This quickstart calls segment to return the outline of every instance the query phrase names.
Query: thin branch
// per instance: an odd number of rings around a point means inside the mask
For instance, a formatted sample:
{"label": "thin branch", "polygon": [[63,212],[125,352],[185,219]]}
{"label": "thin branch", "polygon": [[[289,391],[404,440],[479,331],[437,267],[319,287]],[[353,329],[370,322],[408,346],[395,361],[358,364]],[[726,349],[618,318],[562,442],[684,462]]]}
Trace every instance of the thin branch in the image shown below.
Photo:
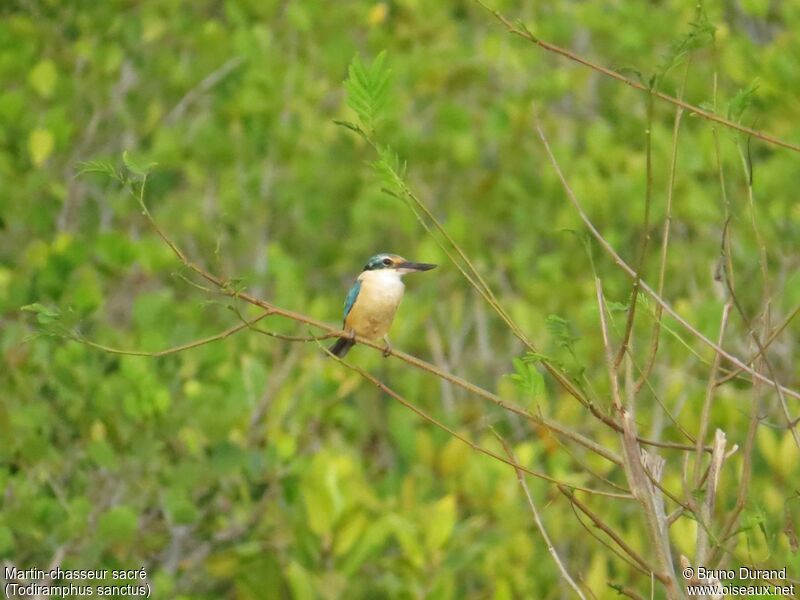
{"label": "thin branch", "polygon": [[653,92],[645,85],[610,69],[592,62],[581,56],[534,36],[527,28],[523,29],[518,28],[497,11],[489,7],[480,0],[474,0],[481,6],[496,17],[507,29],[511,34],[516,35],[548,51],[565,57],[608,77],[612,78],[640,91],[651,93],[657,98],[689,111],[693,114],[705,119],[738,131],[771,144],[783,147],[796,152],[800,152],[800,145],[785,141],[773,136],[742,125],[711,112],[662,92]]}
{"label": "thin branch", "polygon": [[612,402],[615,410],[621,413],[623,409],[617,372],[609,335],[609,329],[607,317],[607,310],[602,287],[602,283],[599,277],[595,277],[596,296],[600,321],[602,338],[605,354],[605,363],[611,389]]}
{"label": "thin branch", "polygon": [[697,531],[695,559],[695,565],[705,565],[709,547],[709,530],[712,520],[720,474],[725,457],[726,436],[722,430],[716,429],[714,441],[714,450],[712,454],[708,474],[705,497],[697,513],[700,519]]}
{"label": "thin branch", "polygon": [[[797,305],[788,315],[780,325],[776,327],[766,340],[761,343],[765,350],[770,346],[800,312],[800,305]],[[729,372],[724,376],[717,380],[716,385],[719,386],[739,376],[745,369],[738,368]],[[744,362],[748,365],[752,365],[761,355],[761,351],[757,350],[751,358]]]}
{"label": "thin branch", "polygon": [[632,412],[623,406],[618,373],[619,366],[616,362],[609,338],[605,299],[600,279],[595,277],[596,294],[605,354],[605,361],[611,390],[613,407],[620,417],[623,430],[621,436],[625,473],[630,488],[641,508],[653,550],[661,570],[656,575],[665,587],[669,598],[680,598],[680,588],[675,577],[664,510],[663,497],[656,490],[665,491],[660,483],[664,460],[658,456],[646,454],[639,445]]}
{"label": "thin branch", "polygon": [[800,434],[797,429],[797,421],[791,417],[782,386],[778,384],[776,374],[771,361],[766,354],[766,350],[761,342],[758,334],[753,328],[745,312],[734,293],[727,271],[724,280],[731,298],[736,309],[745,325],[750,332],[751,336],[757,347],[761,356],[760,360],[763,362],[767,369],[769,376],[767,380],[775,390],[783,413],[787,423],[788,428],[797,447],[800,448]]}
{"label": "thin branch", "polygon": [[244,57],[237,56],[228,59],[222,65],[202,79],[195,87],[191,88],[169,112],[164,118],[165,125],[172,125],[182,117],[187,108],[204,94],[208,92],[222,81],[232,72],[241,66],[244,62]]}
{"label": "thin branch", "polygon": [[[396,171],[388,164],[396,185],[402,190],[402,197],[384,187],[383,191],[404,201],[408,199],[412,202],[406,202],[420,224],[431,236],[450,261],[462,274],[468,282],[495,311],[506,324],[512,332],[530,351],[538,354],[537,348],[501,305],[488,285],[465,253],[432,212],[406,184]],[[543,357],[540,361],[550,375],[571,395],[588,408],[589,402],[579,388],[555,364]],[[359,126],[348,123],[339,123],[358,134],[381,156],[381,150],[375,141]],[[421,217],[423,213],[433,224],[435,229],[441,234],[469,269],[464,268],[449,249],[433,234],[431,226]]]}
{"label": "thin branch", "polygon": [[[640,282],[644,269],[650,238],[650,217],[652,198],[653,177],[652,160],[653,93],[647,97],[647,115],[645,153],[646,157],[645,193],[644,210],[641,239],[638,258],[635,270],[636,274],[631,289],[626,325],[621,344],[614,361],[615,367],[619,367],[626,353],[634,327]],[[635,393],[631,399],[635,399]]]}
{"label": "thin branch", "polygon": [[751,417],[749,422],[747,436],[742,450],[743,454],[743,462],[736,502],[718,536],[721,541],[714,549],[706,564],[713,569],[722,558],[722,554],[726,551],[724,544],[735,533],[734,528],[742,511],[747,503],[753,463],[752,458],[756,434],[759,422],[759,412],[761,401],[760,386],[754,385],[756,396],[751,408]]}
{"label": "thin branch", "polygon": [[[574,591],[579,598],[586,600],[584,595],[566,569],[548,535],[535,504],[522,470],[515,468],[518,481],[525,494],[537,527],[542,536],[550,555],[551,555],[563,578]],[[514,454],[512,449],[504,439],[492,427],[492,431],[503,447],[510,460],[518,462]]]}
{"label": "thin branch", "polygon": [[327,355],[346,367],[355,372],[378,388],[427,421],[463,442],[474,450],[513,467],[535,477],[555,484],[591,494],[620,499],[632,499],[631,495],[602,491],[575,485],[561,481],[550,476],[530,469],[477,444],[465,436],[457,432],[413,404],[375,377],[359,367],[343,360],[329,351],[325,346],[320,345]]}
{"label": "thin branch", "polygon": [[[697,339],[710,348],[718,352],[729,361],[749,374],[758,381],[779,387],[785,395],[800,399],[800,392],[788,388],[771,379],[745,364],[742,360],[721,348],[688,322],[668,303],[645,282],[641,280],[641,289],[665,310],[671,316],[686,329]],[[584,224],[603,249],[624,272],[632,278],[636,277],[636,273],[619,255],[589,219],[566,179],[554,154],[537,118],[535,127],[551,162],[560,180],[568,198],[575,208]]]}
{"label": "thin branch", "polygon": [[241,323],[215,335],[169,348],[156,351],[127,350],[110,347],[87,339],[77,333],[71,339],[85,345],[113,354],[153,357],[159,357],[177,353],[217,341],[224,339],[242,330],[250,327],[254,324],[273,313],[269,310],[265,310],[265,312],[254,319]]}
{"label": "thin branch", "polygon": [[[638,394],[640,390],[639,384],[643,383],[647,386],[657,403],[674,427],[688,440],[693,443],[697,443],[695,437],[690,434],[666,405],[653,387],[649,380],[649,375],[644,374],[643,370],[634,359],[629,351],[628,355],[639,376],[635,384],[634,394]],[[705,447],[706,451],[710,451],[710,447]]]}
{"label": "thin branch", "polygon": [[[697,449],[695,454],[694,473],[695,488],[699,487],[700,481],[699,482],[702,460],[702,452],[700,451],[706,434],[712,401],[714,395],[716,374],[718,370],[720,361],[720,354],[716,353],[714,357],[713,363],[710,371],[699,423],[699,431],[697,435],[696,442]],[[726,330],[731,309],[731,302],[727,301],[723,307],[719,331],[718,345],[722,346]]]}
{"label": "thin branch", "polygon": [[[621,465],[621,458],[613,452],[581,434],[572,431],[556,422],[523,409],[472,383],[442,370],[431,364],[406,353],[393,349],[387,353],[411,365],[444,379],[472,393],[489,400],[504,409],[524,417],[570,439],[612,462]],[[173,252],[182,264],[205,280],[215,285],[225,294],[261,308],[272,313],[322,330],[337,337],[350,335],[349,333],[300,313],[279,307],[231,287],[226,281],[207,271],[189,259],[183,252],[164,232],[150,213],[144,201],[143,188],[137,197],[144,215],[157,234]],[[382,352],[386,350],[381,343],[357,335],[354,341]]]}
{"label": "thin branch", "polygon": [[636,570],[645,575],[650,576],[651,572],[646,570],[645,567],[638,564],[616,547],[612,545],[592,530],[583,520],[576,505],[568,495],[564,494],[570,504],[570,506],[577,521],[584,529],[587,533],[608,550],[614,554],[631,568]]}
{"label": "thin branch", "polygon": [[[672,206],[677,168],[678,143],[680,128],[684,111],[683,107],[677,107],[673,124],[672,141],[669,176],[666,199],[665,214],[662,235],[658,281],[656,289],[659,296],[663,296],[672,218]],[[661,324],[663,308],[658,303],[655,308],[655,318],[651,335],[651,342],[646,364],[643,372],[637,384],[637,393],[640,391],[652,370],[654,366],[660,342]],[[682,99],[688,77],[690,61],[687,61],[682,82],[678,92],[678,98]]]}
{"label": "thin branch", "polygon": [[[692,443],[696,442],[695,438],[685,429],[663,402],[649,380],[649,375],[645,373],[636,360],[630,344],[629,344],[626,351],[626,355],[628,359],[626,375],[631,378],[630,367],[635,368],[640,378],[634,383],[630,381],[626,381],[626,391],[629,398],[629,405],[633,406],[632,397],[636,396],[640,392],[642,385],[647,385],[653,397],[677,430]],[[607,317],[611,325],[615,326],[613,315],[609,313]],[[592,271],[597,281],[598,278],[597,272],[592,262]]]}
{"label": "thin branch", "polygon": [[646,562],[644,558],[624,541],[616,532],[603,522],[601,518],[588,508],[589,507],[575,497],[570,490],[565,487],[560,486],[559,491],[577,508],[590,519],[597,528],[601,530],[616,543],[623,552],[637,563],[646,574],[654,574],[656,578],[663,583],[667,582],[666,577],[658,573]]}
{"label": "thin branch", "polygon": [[[335,333],[328,333],[321,335],[311,335],[303,336],[283,334],[263,329],[250,324],[249,327],[251,330],[266,336],[285,341],[294,342],[316,342],[341,337]],[[236,307],[231,307],[239,319],[244,322],[246,319]]]}
{"label": "thin branch", "polygon": [[762,308],[764,319],[764,325],[765,331],[768,331],[770,326],[770,290],[768,272],[768,265],[767,248],[759,229],[756,216],[753,182],[752,164],[742,148],[740,143],[736,145],[738,149],[747,185],[748,206],[751,224],[759,251],[759,265],[762,282]]}
{"label": "thin branch", "polygon": [[608,587],[614,590],[619,595],[625,596],[634,600],[644,600],[644,598],[635,591],[623,585],[607,582]]}

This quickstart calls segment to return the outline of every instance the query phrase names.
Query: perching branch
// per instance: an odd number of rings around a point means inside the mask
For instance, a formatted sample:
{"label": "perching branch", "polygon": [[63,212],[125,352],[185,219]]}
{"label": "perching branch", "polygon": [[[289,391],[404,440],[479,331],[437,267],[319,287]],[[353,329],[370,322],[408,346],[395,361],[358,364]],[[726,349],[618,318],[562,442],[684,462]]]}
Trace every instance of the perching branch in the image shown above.
{"label": "perching branch", "polygon": [[320,346],[326,354],[349,369],[355,372],[378,388],[427,421],[461,441],[474,450],[478,452],[514,467],[514,469],[555,484],[591,494],[620,499],[633,499],[630,495],[592,489],[567,483],[540,472],[532,470],[520,464],[513,458],[506,458],[473,442],[468,438],[444,424],[417,407],[384,383],[361,368],[343,360],[329,351],[324,346]]}
{"label": "perching branch", "polygon": [[[156,233],[186,268],[214,286],[222,294],[242,301],[259,308],[266,312],[258,320],[268,315],[283,317],[324,331],[327,335],[302,337],[290,336],[282,336],[264,331],[260,332],[292,341],[314,341],[327,337],[340,337],[349,333],[306,315],[274,305],[231,286],[229,282],[209,272],[191,260],[161,228],[148,209],[144,196],[147,179],[145,175],[138,192],[134,194],[141,208],[143,214]],[[553,420],[526,410],[482,388],[418,358],[393,348],[388,354],[397,358],[413,366],[450,382],[469,392],[492,402],[503,409],[518,415],[580,445],[615,464],[620,465],[622,460],[616,453],[582,434],[573,431]],[[356,342],[383,352],[385,349],[383,345],[370,339],[356,336]],[[215,337],[227,336],[231,333],[254,325],[249,323],[239,325]],[[654,444],[681,449],[691,448],[684,445],[665,442],[649,442]],[[191,348],[209,341],[200,340],[183,346]],[[100,349],[106,349],[101,344],[93,344]],[[82,340],[85,344],[89,340]]]}

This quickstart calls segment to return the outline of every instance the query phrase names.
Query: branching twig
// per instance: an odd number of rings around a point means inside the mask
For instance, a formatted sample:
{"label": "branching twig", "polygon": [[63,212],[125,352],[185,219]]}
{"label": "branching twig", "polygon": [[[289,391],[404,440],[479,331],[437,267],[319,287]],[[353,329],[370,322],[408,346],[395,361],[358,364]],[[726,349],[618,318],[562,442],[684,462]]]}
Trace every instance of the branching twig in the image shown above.
{"label": "branching twig", "polygon": [[[641,289],[665,310],[671,316],[697,339],[710,348],[721,354],[726,359],[759,381],[779,387],[783,394],[800,400],[800,392],[788,388],[762,374],[716,344],[685,319],[668,303],[645,282],[641,280]],[[560,180],[568,198],[575,208],[584,224],[603,249],[624,272],[630,277],[636,277],[635,271],[622,258],[603,236],[587,216],[571,187],[567,181],[553,152],[546,136],[537,119],[535,127],[547,154]]]}
{"label": "branching twig", "polygon": [[[679,106],[676,110],[673,124],[672,139],[672,146],[668,185],[666,199],[665,214],[662,235],[658,281],[656,289],[659,296],[663,296],[669,243],[671,230],[672,214],[672,203],[674,192],[677,169],[678,140],[684,109]],[[652,330],[650,348],[643,372],[637,384],[637,393],[641,390],[653,368],[659,347],[663,307],[658,303],[655,308],[655,317]],[[687,61],[683,79],[678,92],[678,99],[682,99],[688,76],[690,62]]]}
{"label": "branching twig", "polygon": [[653,92],[645,85],[610,69],[597,64],[573,52],[536,37],[527,28],[521,29],[509,21],[499,12],[489,7],[480,0],[475,0],[478,4],[491,13],[504,25],[511,34],[516,35],[550,52],[558,54],[587,67],[601,74],[621,82],[635,89],[648,93],[652,93],[655,97],[687,110],[692,114],[772,144],[783,147],[796,152],[800,152],[800,146],[780,139],[769,134],[752,129],[667,94],[659,91]]}
{"label": "branching twig", "polygon": [[[534,414],[505,400],[482,388],[463,379],[442,370],[427,362],[400,351],[392,349],[387,354],[448,381],[468,391],[492,402],[504,409],[524,417],[570,439],[616,464],[621,464],[621,459],[615,453],[590,439],[559,424],[545,417]],[[213,284],[225,294],[261,308],[273,315],[281,316],[322,330],[337,337],[349,335],[349,333],[300,313],[279,307],[241,291],[232,288],[226,281],[207,271],[189,259],[183,252],[164,232],[152,216],[144,201],[144,187],[137,196],[144,215],[157,234],[173,252],[182,264],[205,280]],[[373,340],[358,336],[354,339],[359,343],[384,352],[384,346]]]}
{"label": "branching twig", "polygon": [[[643,274],[650,237],[650,217],[652,198],[653,177],[652,166],[652,137],[653,115],[653,96],[652,90],[647,99],[647,114],[645,154],[646,158],[646,173],[644,210],[641,239],[638,258],[631,290],[625,329],[620,346],[613,364],[618,368],[626,354],[635,323],[636,311],[640,282]],[[634,393],[631,400],[636,399]]]}
{"label": "branching twig", "polygon": [[734,306],[739,314],[759,350],[760,359],[766,367],[769,374],[769,378],[765,378],[775,390],[790,432],[797,447],[800,448],[800,434],[797,429],[797,421],[791,417],[786,400],[784,388],[778,383],[775,371],[757,332],[753,328],[745,312],[734,293],[733,289],[726,270],[724,280]]}
{"label": "branching twig", "polygon": [[[696,439],[697,450],[695,454],[694,475],[694,482],[695,490],[700,484],[700,477],[702,461],[702,454],[699,449],[702,447],[708,425],[712,401],[715,389],[715,381],[720,359],[720,354],[716,352],[709,375],[704,401],[698,426],[699,430]],[[718,341],[718,345],[722,346],[727,326],[731,308],[731,302],[729,301],[724,304],[721,318]]]}
{"label": "branching twig", "polygon": [[578,509],[590,519],[596,527],[602,531],[629,557],[637,563],[644,573],[649,574],[653,573],[658,580],[666,584],[666,579],[652,568],[642,556],[631,547],[611,528],[596,514],[586,505],[573,495],[570,490],[564,487],[559,487],[559,491],[569,500],[574,507]]}
{"label": "branching twig", "polygon": [[[770,346],[800,312],[800,305],[797,305],[787,316],[781,324],[773,330],[773,332],[762,343],[763,348],[766,349]],[[724,376],[717,380],[716,385],[719,386],[739,376],[745,369],[738,368],[729,372]],[[752,365],[761,355],[761,351],[757,350],[751,358],[745,361],[747,365]]]}
{"label": "branching twig", "polygon": [[[544,540],[548,551],[556,564],[562,576],[567,583],[582,600],[586,600],[584,595],[573,579],[570,575],[559,556],[548,535],[535,504],[529,488],[525,479],[523,471],[515,468],[518,481],[525,495],[532,512],[536,525]],[[514,454],[512,449],[504,439],[492,427],[492,432],[502,445],[509,459],[518,462]]]}
{"label": "branching twig", "polygon": [[[501,305],[491,289],[465,253],[427,206],[406,184],[400,176],[391,166],[387,165],[391,171],[395,184],[402,192],[401,196],[384,187],[383,191],[406,202],[421,226],[429,233],[451,262],[462,274],[468,282],[502,319],[513,333],[531,352],[539,354],[537,348]],[[540,361],[544,367],[566,391],[585,406],[589,407],[590,403],[582,392],[559,367],[543,356]],[[358,134],[381,156],[381,149],[368,133],[357,125],[351,123],[337,122]],[[433,223],[433,228],[441,234],[449,244],[450,249],[434,235],[431,226],[423,219],[422,214]],[[456,257],[453,250],[467,266],[466,270]]]}
{"label": "branching twig", "polygon": [[136,356],[159,357],[177,353],[217,341],[224,339],[244,329],[251,327],[256,323],[271,314],[271,310],[265,310],[265,312],[255,318],[232,327],[218,334],[205,338],[173,347],[157,351],[151,351],[129,350],[114,348],[87,339],[76,332],[72,339],[83,344],[112,354],[116,354]]}
{"label": "branching twig", "polygon": [[[662,498],[656,491],[655,482],[660,490],[661,470],[663,466],[663,459],[645,455],[638,444],[633,417],[630,411],[623,406],[619,382],[618,369],[609,337],[605,303],[601,280],[595,277],[596,292],[606,364],[614,409],[619,415],[623,430],[621,435],[625,472],[631,490],[641,507],[651,543],[660,568],[660,572],[651,571],[663,582],[669,598],[680,598],[680,590],[675,576],[669,544],[668,531]],[[643,462],[643,455],[652,466],[648,469]]]}
{"label": "branching twig", "polygon": [[714,447],[708,472],[705,496],[697,513],[701,521],[697,529],[695,560],[695,565],[705,565],[709,547],[709,529],[711,524],[721,469],[726,456],[725,450],[726,438],[725,433],[718,429],[715,434]]}
{"label": "branching twig", "polygon": [[535,477],[555,484],[591,494],[621,499],[633,499],[630,495],[591,489],[561,481],[543,473],[535,471],[524,466],[511,459],[506,458],[473,442],[473,441],[444,424],[414,405],[381,381],[361,368],[344,360],[333,354],[327,349],[320,345],[327,355],[359,375],[427,421],[461,441],[474,450],[497,460]]}

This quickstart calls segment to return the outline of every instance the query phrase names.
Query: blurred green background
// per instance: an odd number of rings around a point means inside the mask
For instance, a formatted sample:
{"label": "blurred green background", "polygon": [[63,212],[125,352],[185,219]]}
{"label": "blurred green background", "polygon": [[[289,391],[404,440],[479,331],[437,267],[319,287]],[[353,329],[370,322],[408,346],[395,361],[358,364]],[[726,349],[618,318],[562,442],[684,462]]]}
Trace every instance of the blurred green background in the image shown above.
{"label": "blurred green background", "polygon": [[[389,106],[375,136],[408,163],[408,182],[475,262],[509,312],[541,349],[590,381],[605,410],[608,399],[591,268],[577,215],[567,201],[533,129],[534,102],[571,184],[597,227],[631,263],[641,236],[645,182],[646,95],[514,38],[490,14],[472,2],[127,1],[17,0],[0,4],[0,558],[22,567],[45,567],[57,556],[65,568],[146,568],[157,598],[561,598],[569,595],[542,543],[512,469],[452,439],[322,354],[314,344],[294,344],[249,333],[161,359],[112,355],[56,337],[30,338],[40,327],[21,307],[36,302],[63,311],[84,336],[109,346],[153,351],[216,333],[238,322],[222,298],[186,285],[180,266],[118,183],[95,174],[75,176],[84,160],[121,161],[121,152],[158,164],[148,181],[147,200],[155,217],[195,261],[275,304],[339,324],[344,293],[368,257],[382,250],[441,265],[437,272],[413,277],[392,333],[393,344],[616,448],[619,441],[550,380],[534,395],[506,376],[524,349],[460,275],[402,202],[383,193],[370,147],[333,120],[352,119],[342,84],[356,52],[367,62],[386,49],[392,76]],[[797,195],[798,154],[751,140],[756,224],[767,248],[768,286],[762,281],[740,150],[744,137],[686,113],[681,127],[665,297],[706,335],[716,339],[723,297],[713,278],[728,203],[736,281],[743,308],[756,323],[766,292],[774,327],[800,302],[800,208]],[[762,0],[725,0],[704,6],[716,38],[691,54],[685,92],[686,100],[800,143],[800,4]],[[542,37],[635,77],[655,74],[696,18],[695,3],[613,1],[548,3],[493,0],[490,4]],[[622,483],[606,462],[566,449],[542,429],[379,353],[358,346],[348,356],[442,421],[496,451],[491,424],[511,442],[521,462],[572,483],[595,485],[582,463]],[[794,528],[800,519],[798,456],[770,390],[763,388],[765,425],[758,430],[752,487],[729,563],[786,566],[800,574]],[[669,441],[683,439],[655,402],[663,402],[687,430],[695,433],[712,354],[667,320],[693,350],[667,331],[638,416],[644,434]],[[608,583],[626,584],[648,596],[650,582],[590,538],[552,485],[529,480],[550,533],[572,574],[601,598],[614,596]],[[656,102],[653,126],[653,230],[645,277],[655,284],[672,145],[673,106]],[[742,445],[754,390],[740,380],[719,388],[710,423]],[[645,531],[632,505],[600,498],[588,502],[636,548],[647,552]],[[798,386],[798,324],[792,322],[769,354],[782,383]],[[593,259],[610,301],[626,304],[631,284],[595,246]],[[742,462],[735,456],[723,472],[719,502],[724,512],[734,505]],[[754,352],[745,324],[734,314],[725,347],[742,358]],[[680,518],[671,530],[675,551],[692,554],[695,522]],[[640,309],[634,344],[644,359],[653,307]],[[681,454],[667,452],[666,485],[680,495]],[[305,336],[307,328],[272,317],[261,323],[271,330]],[[674,96],[684,76],[686,62],[668,73],[661,88]]]}

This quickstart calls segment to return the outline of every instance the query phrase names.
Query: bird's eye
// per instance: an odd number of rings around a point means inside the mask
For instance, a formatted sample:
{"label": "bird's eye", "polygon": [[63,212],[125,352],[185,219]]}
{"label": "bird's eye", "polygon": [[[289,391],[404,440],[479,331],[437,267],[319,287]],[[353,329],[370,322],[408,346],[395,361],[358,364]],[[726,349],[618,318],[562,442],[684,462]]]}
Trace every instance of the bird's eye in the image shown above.
{"label": "bird's eye", "polygon": [[388,266],[392,264],[392,262],[390,258],[386,258],[382,261],[384,265]]}

